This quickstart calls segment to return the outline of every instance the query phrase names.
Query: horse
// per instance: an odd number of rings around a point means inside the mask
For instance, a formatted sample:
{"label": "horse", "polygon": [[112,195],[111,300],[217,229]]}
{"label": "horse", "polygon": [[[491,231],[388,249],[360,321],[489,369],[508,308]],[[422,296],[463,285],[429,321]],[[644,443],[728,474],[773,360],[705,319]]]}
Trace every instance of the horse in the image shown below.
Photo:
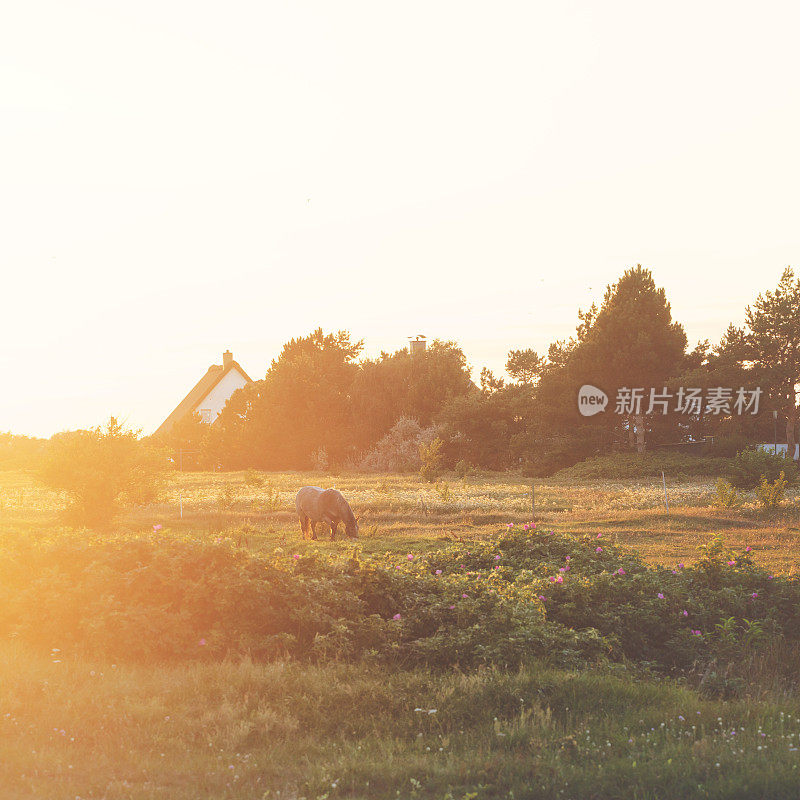
{"label": "horse", "polygon": [[327,522],[330,526],[331,534],[330,539],[334,540],[338,524],[342,522],[348,537],[357,539],[359,527],[357,519],[346,500],[338,490],[334,489],[323,490],[321,487],[305,486],[298,491],[295,499],[295,503],[303,535],[307,535],[310,523],[311,539],[316,539],[316,524],[320,522]]}

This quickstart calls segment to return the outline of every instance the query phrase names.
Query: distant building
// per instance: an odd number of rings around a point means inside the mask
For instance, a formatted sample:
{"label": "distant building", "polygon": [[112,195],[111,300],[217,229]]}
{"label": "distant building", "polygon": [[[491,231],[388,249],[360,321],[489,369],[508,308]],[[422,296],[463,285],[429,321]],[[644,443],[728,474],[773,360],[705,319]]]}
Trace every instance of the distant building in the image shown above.
{"label": "distant building", "polygon": [[423,353],[426,351],[426,337],[422,335],[419,335],[415,338],[409,338],[409,350],[411,355],[415,355]]}
{"label": "distant building", "polygon": [[155,432],[156,436],[167,434],[179,420],[196,412],[200,414],[202,422],[213,423],[220,414],[228,400],[234,392],[252,382],[248,375],[234,359],[230,351],[224,351],[222,365],[212,365],[205,374]]}
{"label": "distant building", "polygon": [[[755,446],[759,449],[770,453],[774,453],[787,457],[788,444],[784,443],[760,443]],[[794,446],[794,451],[792,457],[794,461],[800,459],[800,445],[796,444]]]}

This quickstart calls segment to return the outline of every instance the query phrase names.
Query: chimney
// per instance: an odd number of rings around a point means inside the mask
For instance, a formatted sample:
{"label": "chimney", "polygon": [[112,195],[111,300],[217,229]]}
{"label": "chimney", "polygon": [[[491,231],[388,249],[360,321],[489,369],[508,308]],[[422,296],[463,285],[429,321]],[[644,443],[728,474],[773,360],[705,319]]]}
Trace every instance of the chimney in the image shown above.
{"label": "chimney", "polygon": [[223,354],[223,368],[226,369],[232,364],[233,360],[232,352],[230,350],[226,350]]}
{"label": "chimney", "polygon": [[414,339],[410,338],[409,349],[412,356],[417,354],[424,353],[426,349],[426,337],[419,335]]}

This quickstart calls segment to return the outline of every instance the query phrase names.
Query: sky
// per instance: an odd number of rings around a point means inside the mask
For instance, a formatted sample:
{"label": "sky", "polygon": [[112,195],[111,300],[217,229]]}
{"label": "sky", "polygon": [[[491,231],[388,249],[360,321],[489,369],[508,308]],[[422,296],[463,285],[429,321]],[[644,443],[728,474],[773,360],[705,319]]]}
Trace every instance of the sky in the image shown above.
{"label": "sky", "polygon": [[800,50],[796,45],[800,8],[796,3],[678,2],[381,2],[255,2],[28,0],[4,8],[0,37],[0,429],[34,436],[97,425],[113,414],[150,434],[226,348],[253,378],[261,378],[286,341],[316,329],[349,330],[370,355],[400,349],[415,334],[459,342],[476,374],[485,365],[502,374],[508,350],[529,347],[544,353],[549,343],[573,334],[579,309],[601,300],[605,287],[638,262],[651,269],[693,345],[700,339],[718,340],[730,322],[743,323],[745,306],[776,285],[785,266],[800,264]]}

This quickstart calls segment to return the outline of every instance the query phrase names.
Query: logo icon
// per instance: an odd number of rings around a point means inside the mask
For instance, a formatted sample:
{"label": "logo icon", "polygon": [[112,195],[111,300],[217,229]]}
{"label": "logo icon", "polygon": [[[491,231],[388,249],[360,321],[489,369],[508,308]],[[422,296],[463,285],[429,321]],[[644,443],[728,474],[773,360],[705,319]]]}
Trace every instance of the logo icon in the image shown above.
{"label": "logo icon", "polygon": [[585,383],[579,390],[578,395],[578,409],[581,414],[586,417],[593,416],[605,410],[608,401],[608,397],[601,389]]}

